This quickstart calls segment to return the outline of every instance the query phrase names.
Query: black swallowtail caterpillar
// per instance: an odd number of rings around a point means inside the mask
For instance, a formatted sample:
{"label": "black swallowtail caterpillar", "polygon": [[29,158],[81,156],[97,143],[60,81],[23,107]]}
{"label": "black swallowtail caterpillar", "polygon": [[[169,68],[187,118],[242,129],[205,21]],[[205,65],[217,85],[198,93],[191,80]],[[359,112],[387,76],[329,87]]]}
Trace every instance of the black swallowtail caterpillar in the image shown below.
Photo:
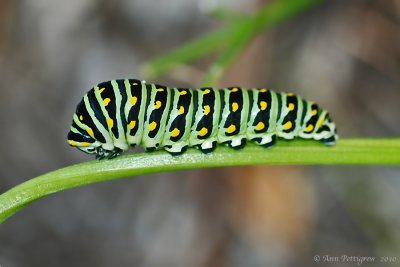
{"label": "black swallowtail caterpillar", "polygon": [[69,144],[89,154],[96,154],[96,159],[112,158],[127,150],[132,146],[141,145],[148,151],[163,148],[172,154],[177,155],[184,152],[187,147],[198,147],[203,153],[209,153],[220,143],[228,144],[232,148],[239,149],[245,145],[246,140],[251,140],[260,145],[270,148],[275,142],[277,137],[291,139],[297,137],[308,139],[322,140],[326,145],[333,145],[337,139],[336,128],[326,111],[320,108],[314,103],[290,93],[280,93],[265,89],[248,89],[233,87],[220,89],[208,88],[201,88],[194,90],[183,88],[171,88],[134,79],[121,79],[100,83],[89,91],[83,98],[77,107],[68,136]]}

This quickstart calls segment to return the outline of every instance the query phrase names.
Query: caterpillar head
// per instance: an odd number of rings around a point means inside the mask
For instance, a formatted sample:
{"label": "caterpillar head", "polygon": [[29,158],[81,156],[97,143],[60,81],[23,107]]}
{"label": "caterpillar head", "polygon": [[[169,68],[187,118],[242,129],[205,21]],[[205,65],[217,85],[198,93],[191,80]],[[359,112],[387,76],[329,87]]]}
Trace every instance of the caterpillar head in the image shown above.
{"label": "caterpillar head", "polygon": [[96,154],[96,159],[102,159],[106,158],[110,159],[115,157],[119,155],[122,151],[122,149],[115,147],[114,146],[111,150],[105,149],[104,149],[101,143],[90,137],[86,135],[84,135],[79,132],[75,131],[75,129],[71,129],[71,130],[68,134],[68,142],[70,146],[75,147],[80,150],[88,154]]}
{"label": "caterpillar head", "polygon": [[88,136],[82,134],[77,131],[75,131],[71,129],[67,137],[69,145],[89,154],[97,154],[98,148],[100,147],[100,143],[98,142],[94,139]]}

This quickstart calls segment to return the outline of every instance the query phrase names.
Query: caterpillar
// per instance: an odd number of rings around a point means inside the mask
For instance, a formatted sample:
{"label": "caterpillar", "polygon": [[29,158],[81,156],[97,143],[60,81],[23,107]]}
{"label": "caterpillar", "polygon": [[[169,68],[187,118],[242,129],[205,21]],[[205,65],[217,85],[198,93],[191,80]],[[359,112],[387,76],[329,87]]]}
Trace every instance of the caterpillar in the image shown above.
{"label": "caterpillar", "polygon": [[220,89],[208,88],[200,88],[196,90],[185,88],[172,88],[135,79],[120,79],[100,83],[87,92],[77,106],[67,138],[70,145],[90,154],[96,154],[96,159],[113,158],[137,145],[142,145],[148,152],[162,148],[174,155],[179,155],[189,147],[196,147],[205,153],[212,152],[218,144],[226,144],[235,149],[242,148],[248,140],[265,147],[271,147],[276,141],[277,137],[285,139],[299,138],[320,140],[329,145],[333,145],[338,138],[336,128],[327,111],[320,108],[317,104],[290,93],[276,92],[265,88],[257,89],[246,89],[238,87],[232,87]]}

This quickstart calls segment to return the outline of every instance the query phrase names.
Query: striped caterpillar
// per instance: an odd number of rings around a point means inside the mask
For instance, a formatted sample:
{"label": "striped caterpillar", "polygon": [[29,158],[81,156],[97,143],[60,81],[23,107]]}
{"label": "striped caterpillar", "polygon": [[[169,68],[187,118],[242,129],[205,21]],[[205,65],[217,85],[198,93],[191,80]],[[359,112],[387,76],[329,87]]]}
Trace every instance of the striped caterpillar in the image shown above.
{"label": "striped caterpillar", "polygon": [[70,145],[90,154],[96,154],[97,159],[112,158],[136,145],[141,145],[148,151],[163,148],[175,156],[183,153],[187,147],[198,147],[203,153],[210,153],[219,143],[226,144],[235,149],[242,148],[248,139],[262,146],[269,147],[273,145],[278,137],[285,139],[299,138],[320,140],[329,145],[333,145],[338,138],[335,125],[330,118],[327,111],[320,108],[314,103],[290,93],[280,93],[265,89],[248,89],[233,87],[220,89],[202,88],[195,90],[184,88],[171,88],[134,79],[121,79],[100,83],[89,91],[78,104],[68,136],[68,141]]}

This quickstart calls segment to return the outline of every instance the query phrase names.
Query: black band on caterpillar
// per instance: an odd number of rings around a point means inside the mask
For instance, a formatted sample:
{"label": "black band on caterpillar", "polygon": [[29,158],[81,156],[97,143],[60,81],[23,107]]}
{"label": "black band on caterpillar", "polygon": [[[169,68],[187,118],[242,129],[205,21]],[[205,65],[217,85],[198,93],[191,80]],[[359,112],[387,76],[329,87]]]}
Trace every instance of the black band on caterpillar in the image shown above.
{"label": "black band on caterpillar", "polygon": [[296,137],[307,139],[321,140],[328,145],[333,145],[338,138],[335,125],[329,117],[328,112],[318,107],[318,105],[293,94],[279,93],[264,88],[260,89],[247,89],[236,87],[219,89],[209,88],[202,88],[195,90],[184,88],[173,88],[132,79],[114,80],[101,83],[90,90],[83,98],[77,107],[68,137],[69,144],[89,154],[96,154],[96,158],[112,158],[136,145],[142,145],[147,151],[151,151],[162,148],[175,155],[183,153],[187,147],[198,147],[202,152],[209,153],[214,149],[218,143],[228,144],[232,148],[238,149],[243,147],[247,141],[252,141],[259,145],[269,147],[273,145],[277,138],[292,139]]}

